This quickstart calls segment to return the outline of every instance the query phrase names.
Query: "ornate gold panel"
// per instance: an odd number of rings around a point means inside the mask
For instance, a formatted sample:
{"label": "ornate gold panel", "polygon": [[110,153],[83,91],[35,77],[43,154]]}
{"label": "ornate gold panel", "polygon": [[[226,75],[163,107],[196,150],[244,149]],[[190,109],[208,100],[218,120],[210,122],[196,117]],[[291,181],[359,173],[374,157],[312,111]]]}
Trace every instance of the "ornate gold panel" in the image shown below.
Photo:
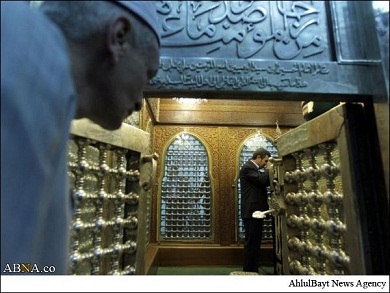
{"label": "ornate gold panel", "polygon": [[70,273],[78,275],[114,274],[118,275],[131,274],[145,274],[145,251],[148,241],[147,224],[147,194],[152,184],[155,162],[158,158],[157,154],[145,155],[149,142],[149,134],[139,129],[124,123],[120,129],[115,131],[107,131],[85,119],[73,121],[71,130],[72,136],[69,142],[69,174],[73,189],[74,211],[71,228],[71,240]]}
{"label": "ornate gold panel", "polygon": [[339,275],[344,274],[362,275],[367,274],[382,274],[388,271],[388,208],[384,180],[380,166],[380,156],[377,138],[371,126],[373,122],[372,107],[355,104],[343,104],[283,135],[276,140],[280,157],[274,161],[272,172],[273,192],[270,203],[274,210],[277,234],[276,241],[277,270],[279,274]]}

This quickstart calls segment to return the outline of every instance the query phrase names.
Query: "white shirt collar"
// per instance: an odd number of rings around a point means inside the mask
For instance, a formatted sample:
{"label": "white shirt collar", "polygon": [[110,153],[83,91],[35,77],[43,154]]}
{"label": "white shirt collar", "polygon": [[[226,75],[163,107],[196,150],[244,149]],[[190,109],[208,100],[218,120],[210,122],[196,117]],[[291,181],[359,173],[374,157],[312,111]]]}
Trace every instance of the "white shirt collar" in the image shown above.
{"label": "white shirt collar", "polygon": [[251,160],[259,170],[260,166],[253,160]]}

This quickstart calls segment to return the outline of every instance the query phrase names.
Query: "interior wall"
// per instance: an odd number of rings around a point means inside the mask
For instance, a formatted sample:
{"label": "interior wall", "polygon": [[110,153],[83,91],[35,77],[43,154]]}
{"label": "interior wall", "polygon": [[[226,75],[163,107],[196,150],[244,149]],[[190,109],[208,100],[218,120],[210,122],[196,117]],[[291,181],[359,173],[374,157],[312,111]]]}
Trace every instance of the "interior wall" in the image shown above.
{"label": "interior wall", "polygon": [[[169,142],[178,134],[184,131],[196,135],[202,139],[209,154],[210,166],[210,175],[212,180],[213,194],[213,229],[214,241],[212,244],[223,246],[238,245],[236,233],[237,227],[236,218],[237,220],[236,207],[237,201],[235,193],[235,186],[238,175],[238,158],[243,142],[250,136],[257,133],[259,128],[232,127],[190,126],[155,125],[153,129],[153,149],[160,157],[158,164],[155,182],[153,185],[151,207],[151,229],[150,233],[151,237],[150,242],[153,243],[163,244],[164,242],[158,240],[159,204],[159,186],[163,168],[165,152]],[[276,127],[261,128],[262,134],[272,141],[276,135]],[[290,129],[281,129],[283,133]]]}
{"label": "interior wall", "polygon": [[[245,140],[259,131],[272,142],[279,135],[276,126],[256,127],[231,126],[185,125],[156,124],[154,120],[159,114],[159,103],[155,101],[142,109],[139,127],[151,133],[151,150],[159,156],[157,170],[151,192],[151,197],[149,209],[149,250],[154,252],[149,258],[154,268],[159,265],[200,265],[204,264],[227,265],[240,265],[242,258],[242,244],[237,239],[237,223],[235,186],[238,174],[239,153]],[[213,241],[208,243],[200,244],[166,241],[160,241],[158,236],[159,226],[159,186],[162,174],[165,152],[169,143],[175,136],[184,131],[190,133],[200,138],[204,143],[209,155],[210,163],[210,175],[212,179],[213,195]],[[272,263],[272,243],[262,243],[262,260],[267,263]],[[293,128],[283,126],[278,128],[282,134]]]}

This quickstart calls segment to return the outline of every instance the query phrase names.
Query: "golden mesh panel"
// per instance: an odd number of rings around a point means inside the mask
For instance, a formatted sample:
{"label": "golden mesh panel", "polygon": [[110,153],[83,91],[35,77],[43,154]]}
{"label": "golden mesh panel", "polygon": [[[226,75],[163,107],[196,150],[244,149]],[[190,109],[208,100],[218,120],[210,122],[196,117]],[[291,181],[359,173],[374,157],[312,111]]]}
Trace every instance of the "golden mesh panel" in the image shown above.
{"label": "golden mesh panel", "polygon": [[74,211],[71,228],[71,273],[79,275],[112,274],[135,274],[135,254],[137,247],[137,209],[139,197],[138,192],[138,187],[140,172],[133,166],[139,166],[139,156],[131,156],[132,151],[83,138],[76,136],[69,142],[69,174],[73,187]]}
{"label": "golden mesh panel", "polygon": [[285,158],[286,165],[284,174],[285,186],[286,220],[287,226],[288,266],[291,274],[330,275],[349,274],[349,257],[346,252],[344,236],[346,227],[343,210],[343,193],[340,172],[339,154],[336,148],[336,143],[325,143],[293,153]]}

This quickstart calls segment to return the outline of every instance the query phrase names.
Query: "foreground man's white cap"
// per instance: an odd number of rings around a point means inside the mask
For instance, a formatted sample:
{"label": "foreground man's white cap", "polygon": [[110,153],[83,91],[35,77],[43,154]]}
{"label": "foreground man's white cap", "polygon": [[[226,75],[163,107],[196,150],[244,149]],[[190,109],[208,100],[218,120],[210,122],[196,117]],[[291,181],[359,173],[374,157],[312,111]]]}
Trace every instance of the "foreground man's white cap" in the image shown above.
{"label": "foreground man's white cap", "polygon": [[159,44],[160,46],[160,35],[158,23],[158,18],[157,14],[155,1],[114,1],[131,12],[135,14],[148,24],[149,26],[155,34],[157,36]]}

